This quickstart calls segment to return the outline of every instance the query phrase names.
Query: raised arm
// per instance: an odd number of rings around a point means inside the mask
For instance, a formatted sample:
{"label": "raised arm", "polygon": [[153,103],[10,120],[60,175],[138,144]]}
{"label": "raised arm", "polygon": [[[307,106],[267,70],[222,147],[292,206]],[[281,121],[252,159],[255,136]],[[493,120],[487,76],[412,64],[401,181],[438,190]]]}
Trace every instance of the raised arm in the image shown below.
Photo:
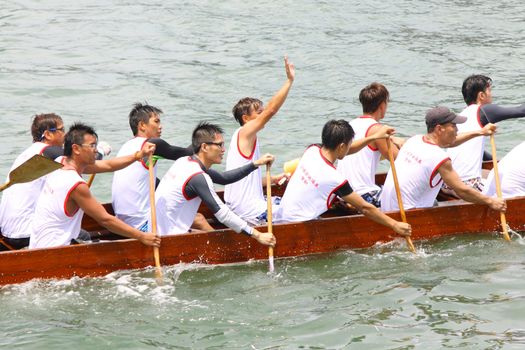
{"label": "raised arm", "polygon": [[451,161],[447,160],[437,169],[446,184],[455,191],[458,196],[462,199],[469,202],[488,205],[491,209],[506,212],[506,204],[504,200],[494,197],[488,197],[471,187],[464,184],[457,173],[453,170]]}
{"label": "raised arm", "polygon": [[87,185],[82,183],[73,190],[70,197],[73,202],[102,226],[106,227],[110,231],[126,237],[137,239],[146,245],[160,247],[160,238],[152,233],[144,233],[126,224],[108,213],[104,208],[92,195]]}
{"label": "raised arm", "polygon": [[103,160],[95,161],[95,163],[86,167],[84,173],[88,174],[95,173],[99,173],[116,171],[124,168],[136,161],[139,161],[143,159],[148,157],[155,149],[155,145],[151,143],[146,142],[140,151],[135,152],[135,154],[128,155],[115,158],[107,160]]}
{"label": "raised arm", "polygon": [[275,245],[275,237],[270,233],[262,233],[255,229],[249,226],[247,222],[242,219],[235,214],[222,202],[213,189],[211,182],[208,182],[204,174],[199,174],[192,177],[185,187],[185,191],[189,197],[199,196],[204,203],[219,221],[233,230],[238,233],[242,232],[252,237],[262,244],[267,245]]}
{"label": "raised arm", "polygon": [[240,132],[240,136],[247,139],[254,140],[258,131],[262,130],[266,124],[279,110],[285,101],[295,78],[295,68],[293,63],[289,62],[288,57],[285,56],[284,60],[287,80],[281,88],[270,100],[262,112],[256,116],[256,118],[249,123],[246,123],[242,128]]}

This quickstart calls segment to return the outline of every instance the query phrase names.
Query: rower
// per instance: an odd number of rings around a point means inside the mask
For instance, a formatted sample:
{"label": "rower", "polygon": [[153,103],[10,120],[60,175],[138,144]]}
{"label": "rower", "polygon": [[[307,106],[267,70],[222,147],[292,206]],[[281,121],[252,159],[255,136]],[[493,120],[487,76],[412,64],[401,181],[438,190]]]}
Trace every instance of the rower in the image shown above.
{"label": "rower", "polygon": [[[239,100],[232,110],[235,120],[241,125],[232,135],[226,163],[227,171],[250,163],[260,156],[260,145],[257,135],[278,111],[285,101],[295,78],[295,66],[284,57],[287,80],[278,92],[271,98],[265,108],[261,100],[249,97]],[[224,197],[226,203],[237,215],[254,224],[266,223],[267,209],[267,203],[264,197],[262,187],[264,183],[259,169],[238,182],[225,186]],[[282,173],[276,176],[272,176],[272,183],[277,183],[287,175]],[[274,198],[274,205],[278,204],[280,198]]]}
{"label": "rower", "polygon": [[[505,211],[507,206],[503,200],[488,197],[462,182],[453,167],[450,158],[443,148],[448,147],[454,147],[476,137],[488,135],[496,130],[495,124],[487,124],[484,128],[457,135],[457,124],[466,122],[467,117],[457,115],[445,107],[435,107],[427,112],[425,119],[427,127],[427,134],[414,136],[407,140],[399,152],[394,164],[397,171],[402,199],[405,208],[424,208],[433,206],[443,181],[458,194],[460,198],[470,202],[487,205],[494,210]],[[392,171],[390,170],[385,181],[381,198],[381,210],[386,211],[399,210],[397,198]]]}
{"label": "rower", "polygon": [[[20,249],[28,246],[31,229],[32,220],[37,199],[45,183],[45,176],[31,182],[19,184],[9,187],[3,192],[0,207],[0,225],[2,233],[7,244],[16,249]],[[18,156],[11,167],[10,171],[16,168],[31,157],[36,154],[47,156],[46,150],[55,146],[60,149],[64,141],[64,126],[62,118],[58,115],[53,113],[35,115],[32,120],[31,131],[33,143]],[[0,243],[0,251],[2,246]]]}
{"label": "rower", "polygon": [[[214,164],[220,164],[225,153],[223,131],[220,127],[202,121],[194,130],[192,136],[192,145],[194,152],[193,156],[181,158],[175,162],[162,179],[156,191],[156,207],[158,232],[162,235],[187,233],[202,200],[218,220],[238,233],[242,232],[255,239],[263,245],[275,245],[275,238],[272,233],[263,233],[249,226],[247,222],[232,212],[216,195],[211,177],[206,171]],[[266,153],[262,158],[245,165],[237,170],[246,176],[262,165],[271,163],[274,157]]]}
{"label": "rower", "polygon": [[[407,223],[399,222],[387,216],[373,205],[367,202],[353,190],[346,179],[336,169],[334,165],[335,161],[343,159],[350,152],[354,131],[348,122],[344,120],[330,120],[324,125],[322,133],[322,144],[309,146],[303,155],[296,170],[292,176],[283,196],[280,208],[275,216],[277,221],[292,222],[311,220],[316,218],[329,209],[332,203],[339,197],[356,208],[370,219],[392,229],[401,236],[410,236],[412,227]],[[379,129],[384,131],[382,137],[389,135],[393,130],[386,128]]]}
{"label": "rower", "polygon": [[[63,163],[64,167],[48,175],[42,191],[37,201],[32,222],[32,231],[29,248],[42,248],[69,245],[72,240],[77,238],[80,232],[81,221],[84,211],[101,225],[113,232],[127,237],[139,239],[144,245],[155,246],[160,246],[160,238],[152,233],[144,233],[128,225],[106,212],[104,208],[92,195],[89,188],[80,175],[90,166],[94,165],[95,161],[98,136],[92,128],[81,123],[77,123],[71,126],[65,137]],[[142,149],[135,154],[110,160],[114,163],[128,164],[142,159],[153,153],[155,145],[146,143]]]}
{"label": "rower", "polygon": [[[112,185],[112,203],[115,214],[118,218],[130,225],[144,232],[148,231],[150,205],[149,198],[149,174],[147,160],[143,160],[114,173]],[[193,154],[191,146],[186,148],[172,145],[160,138],[162,133],[161,116],[163,112],[160,108],[146,104],[135,103],[129,114],[129,122],[134,138],[126,142],[118,152],[118,156],[131,155],[140,150],[147,141],[156,145],[154,156],[171,160],[176,160],[184,156],[189,156]],[[208,231],[213,229],[201,213],[196,215],[192,228]],[[227,184],[222,175],[212,171],[210,175],[217,184]],[[157,173],[157,161],[154,160],[154,172]]]}
{"label": "rower", "polygon": [[[459,114],[467,118],[466,122],[458,125],[458,132],[478,131],[489,123],[496,123],[508,119],[525,117],[525,105],[510,107],[504,107],[492,104],[492,78],[482,75],[471,75],[465,79],[462,85],[462,94],[467,107]],[[464,143],[458,147],[448,149],[447,152],[452,161],[452,165],[459,175],[462,181],[469,186],[479,191],[483,191],[482,168],[481,164],[483,159],[485,137],[479,137]],[[445,193],[455,195],[453,191],[445,184],[443,188]]]}
{"label": "rower", "polygon": [[[380,208],[380,201],[381,187],[375,184],[375,175],[381,157],[388,158],[388,148],[386,139],[382,138],[371,142],[364,148],[360,151],[345,157],[338,162],[337,169],[348,181],[353,190],[358,194],[366,201]],[[382,124],[380,122],[385,116],[389,100],[389,92],[386,87],[382,84],[375,82],[361,89],[359,96],[359,100],[362,106],[363,111],[363,115],[349,122],[355,133],[355,138],[359,139],[369,136],[379,130]],[[396,146],[392,148],[394,158],[396,157],[403,140],[392,136],[391,139]]]}
{"label": "rower", "polygon": [[[525,151],[525,142],[522,142],[503,157],[498,163],[498,171],[500,179],[502,194],[503,198],[507,198],[519,196],[525,196],[525,163],[523,160],[523,155]],[[494,174],[494,170],[491,170],[488,176],[482,193],[493,197],[496,193],[496,190]]]}

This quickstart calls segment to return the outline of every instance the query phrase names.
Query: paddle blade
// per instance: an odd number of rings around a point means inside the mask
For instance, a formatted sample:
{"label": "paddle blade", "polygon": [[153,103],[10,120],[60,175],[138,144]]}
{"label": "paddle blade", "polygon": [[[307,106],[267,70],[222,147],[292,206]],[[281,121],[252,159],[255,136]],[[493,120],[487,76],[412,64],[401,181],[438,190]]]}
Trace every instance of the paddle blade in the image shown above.
{"label": "paddle blade", "polygon": [[40,155],[35,155],[10,172],[9,177],[9,181],[6,187],[2,187],[2,190],[14,184],[20,183],[24,183],[33,181],[58,169],[62,167],[63,165],[59,163]]}

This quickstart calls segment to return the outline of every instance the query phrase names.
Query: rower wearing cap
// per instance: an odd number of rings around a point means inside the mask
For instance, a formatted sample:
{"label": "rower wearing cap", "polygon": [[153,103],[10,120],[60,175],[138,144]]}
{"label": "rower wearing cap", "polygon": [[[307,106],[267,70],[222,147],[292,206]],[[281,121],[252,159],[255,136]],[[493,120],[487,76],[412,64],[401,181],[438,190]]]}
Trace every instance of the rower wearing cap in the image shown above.
{"label": "rower wearing cap", "polygon": [[[488,135],[495,131],[496,127],[492,124],[488,124],[481,129],[457,135],[457,124],[466,123],[467,117],[457,115],[445,107],[436,107],[429,110],[426,115],[427,134],[412,136],[402,147],[395,161],[403,203],[406,209],[414,208],[433,207],[442,181],[455,190],[459,197],[467,201],[480,204],[485,204],[495,210],[506,211],[506,203],[500,199],[487,197],[476,190],[464,184],[452,166],[452,162],[443,148],[448,147],[454,147],[476,137]],[[386,211],[399,210],[392,171],[390,170],[385,181],[381,198],[381,210]]]}

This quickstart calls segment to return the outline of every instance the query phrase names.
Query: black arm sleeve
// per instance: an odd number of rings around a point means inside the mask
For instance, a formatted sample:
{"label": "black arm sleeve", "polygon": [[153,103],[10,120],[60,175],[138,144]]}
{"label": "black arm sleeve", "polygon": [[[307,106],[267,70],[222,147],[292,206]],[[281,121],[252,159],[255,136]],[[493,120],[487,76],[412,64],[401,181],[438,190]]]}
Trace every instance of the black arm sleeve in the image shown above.
{"label": "black arm sleeve", "polygon": [[43,152],[42,155],[52,160],[55,160],[56,158],[64,155],[64,151],[62,147],[56,146],[48,146],[50,147],[46,147]]}
{"label": "black arm sleeve", "polygon": [[221,173],[210,168],[206,172],[211,178],[213,182],[221,185],[225,185],[233,183],[243,178],[248,175],[257,168],[252,162],[243,166],[227,171]]}
{"label": "black arm sleeve", "polygon": [[520,118],[525,117],[525,104],[515,107],[504,107],[493,104],[488,104],[480,107],[480,121],[483,126],[489,123],[496,123],[507,119]]}
{"label": "black arm sleeve", "polygon": [[335,191],[335,194],[341,198],[352,193],[353,191],[347,180],[346,182]]}
{"label": "black arm sleeve", "polygon": [[199,196],[207,207],[211,210],[213,214],[217,213],[220,209],[220,205],[216,201],[213,195],[203,174],[197,174],[190,179],[186,185],[185,190],[188,196],[193,197]]}
{"label": "black arm sleeve", "polygon": [[181,157],[186,156],[191,156],[193,153],[191,146],[185,148],[171,145],[164,140],[159,138],[155,138],[149,139],[147,141],[156,145],[156,148],[154,154],[162,157],[166,159],[175,160]]}

